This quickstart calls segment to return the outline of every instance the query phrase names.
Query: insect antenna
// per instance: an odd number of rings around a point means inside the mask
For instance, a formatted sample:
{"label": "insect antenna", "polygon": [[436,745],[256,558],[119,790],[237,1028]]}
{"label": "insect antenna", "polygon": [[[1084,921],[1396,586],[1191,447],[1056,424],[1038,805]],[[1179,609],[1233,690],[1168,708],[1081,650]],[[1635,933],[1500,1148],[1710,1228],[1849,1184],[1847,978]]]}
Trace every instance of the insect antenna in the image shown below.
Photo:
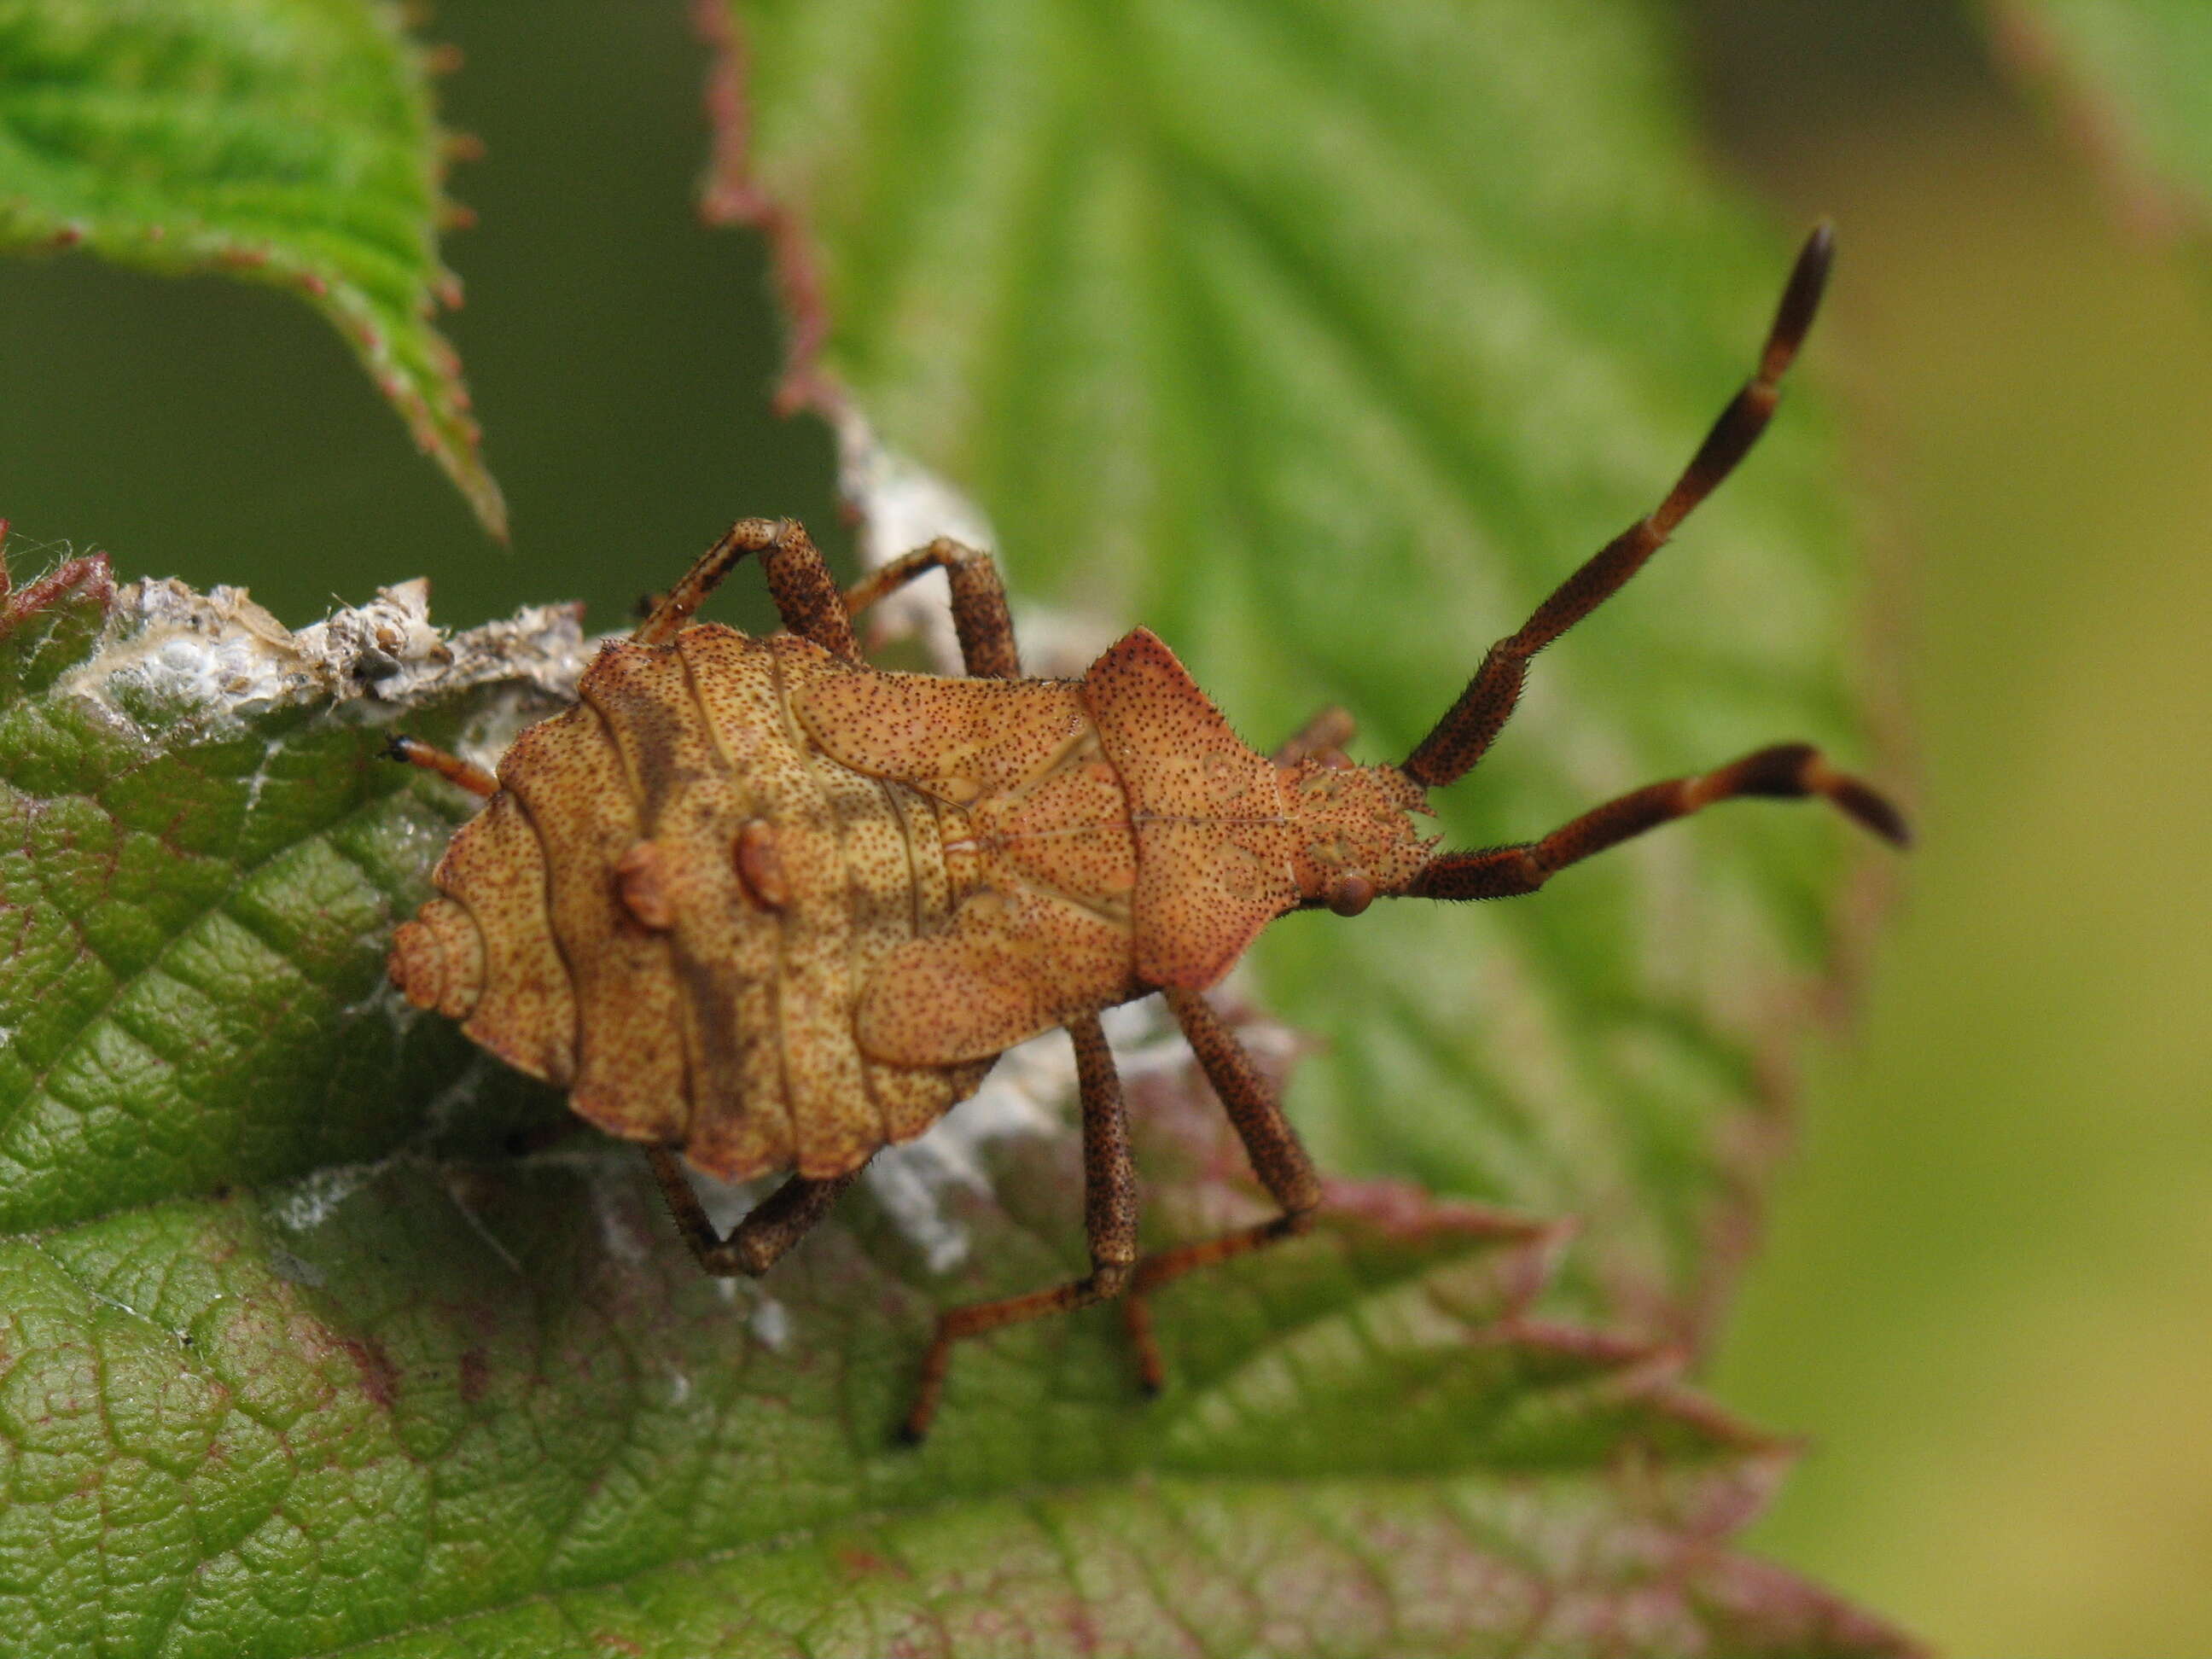
{"label": "insect antenna", "polygon": [[1864,828],[1900,848],[1910,843],[1910,831],[1900,809],[1866,781],[1835,768],[1811,744],[1772,744],[1709,773],[1650,785],[1605,803],[1535,841],[1475,851],[1448,851],[1433,857],[1397,896],[1457,900],[1513,896],[1534,892],[1559,871],[1658,826],[1724,800],[1750,797],[1824,799]]}
{"label": "insect antenna", "polygon": [[1780,384],[1812,324],[1832,264],[1833,227],[1825,220],[1812,231],[1797,258],[1753,374],[1725,407],[1683,473],[1661,503],[1583,564],[1544,601],[1519,630],[1494,644],[1461,696],[1401,769],[1423,788],[1438,788],[1462,776],[1479,762],[1518,702],[1530,659],[1588,615],[1635,574],[1695,507],[1731,472],[1765,430],[1778,402]]}
{"label": "insect antenna", "polygon": [[[1740,463],[1767,427],[1778,402],[1781,380],[1794,361],[1816,313],[1833,261],[1833,228],[1825,220],[1812,231],[1796,258],[1753,374],[1723,410],[1663,501],[1577,569],[1537,609],[1519,631],[1493,644],[1462,694],[1401,768],[1416,785],[1429,790],[1453,782],[1477,764],[1510,716],[1523,687],[1528,660],[1628,582],[1688,515]],[[1659,825],[1723,800],[1749,797],[1824,799],[1868,830],[1899,847],[1909,842],[1909,831],[1901,811],[1871,785],[1832,766],[1812,744],[1790,742],[1763,748],[1711,772],[1648,785],[1598,806],[1536,841],[1475,851],[1446,851],[1431,858],[1400,895],[1443,899],[1478,899],[1532,893],[1559,870]]]}

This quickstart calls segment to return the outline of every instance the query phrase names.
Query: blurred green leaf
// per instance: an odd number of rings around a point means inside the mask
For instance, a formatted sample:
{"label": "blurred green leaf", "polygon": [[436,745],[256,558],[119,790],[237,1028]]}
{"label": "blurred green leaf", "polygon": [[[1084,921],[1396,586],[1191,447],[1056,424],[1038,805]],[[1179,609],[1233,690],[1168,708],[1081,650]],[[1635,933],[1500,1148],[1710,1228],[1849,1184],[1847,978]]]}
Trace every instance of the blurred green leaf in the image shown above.
{"label": "blurred green leaf", "polygon": [[0,0],[0,250],[82,249],[123,264],[167,273],[223,272],[299,292],[334,323],[422,446],[452,476],[489,530],[504,535],[505,506],[479,454],[480,439],[453,348],[432,324],[439,302],[458,303],[458,282],[438,261],[436,237],[445,141],[432,112],[424,52],[410,41],[386,0]]}
{"label": "blurred green leaf", "polygon": [[2154,212],[2179,198],[2185,214],[2201,222],[2212,205],[2212,11],[2195,0],[1984,0],[2006,58],[2058,102],[2069,130],[2105,164],[2149,175],[2120,180],[2139,207]]}
{"label": "blurred green leaf", "polygon": [[[1425,0],[1352,8],[1316,0],[1146,0],[1110,10],[1057,0],[732,0],[724,158],[710,204],[770,230],[796,311],[792,393],[862,414],[884,443],[969,491],[993,519],[1017,590],[1079,612],[1103,641],[1140,621],[1161,633],[1263,749],[1332,700],[1359,718],[1365,759],[1406,755],[1482,655],[1582,558],[1657,501],[1750,364],[1790,257],[1718,189],[1686,118],[1672,39],[1636,0]],[[1538,898],[1479,908],[1382,905],[1351,925],[1319,914],[1279,922],[1255,954],[1268,1006],[1328,1044],[1300,1077],[1293,1109],[1328,1165],[1415,1173],[1434,1188],[1584,1221],[1585,1297],[1611,1316],[1680,1334],[1702,1326],[1775,1134],[1789,1054],[1834,949],[1832,909],[1846,832],[1810,812],[1735,806],[1571,872]],[[1451,841],[1483,846],[1539,835],[1602,799],[1787,737],[1815,739],[1855,758],[1853,592],[1820,420],[1796,402],[1743,471],[1631,590],[1542,658],[1522,712],[1480,773],[1438,799]]]}

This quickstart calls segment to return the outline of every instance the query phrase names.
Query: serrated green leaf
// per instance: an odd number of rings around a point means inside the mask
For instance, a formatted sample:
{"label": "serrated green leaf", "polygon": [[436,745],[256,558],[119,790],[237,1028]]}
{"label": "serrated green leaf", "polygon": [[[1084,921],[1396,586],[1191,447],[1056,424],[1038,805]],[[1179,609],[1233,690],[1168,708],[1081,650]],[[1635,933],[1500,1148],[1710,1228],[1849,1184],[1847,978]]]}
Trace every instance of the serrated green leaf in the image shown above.
{"label": "serrated green leaf", "polygon": [[[1666,1350],[1530,1316],[1562,1244],[1556,1224],[1433,1202],[1409,1187],[1334,1185],[1316,1235],[1155,1297],[1170,1392],[1143,1401],[1111,1311],[1016,1328],[960,1353],[935,1434],[918,1453],[892,1445],[936,1308],[1071,1277],[1082,1261],[1076,1136],[994,1095],[871,1167],[870,1183],[762,1286],[705,1279],[673,1236],[635,1151],[599,1140],[517,1159],[481,1149],[544,1093],[459,1055],[444,1022],[408,1015],[380,985],[382,949],[451,820],[426,781],[375,759],[384,697],[421,663],[466,679],[478,645],[416,636],[395,597],[292,636],[239,595],[138,583],[118,594],[90,559],[16,595],[0,632],[3,842],[0,1147],[0,1620],[39,1656],[399,1653],[880,1654],[926,1631],[946,1655],[1000,1651],[1016,1632],[1048,1650],[1390,1653],[1899,1654],[1901,1638],[1723,1546],[1780,1472],[1784,1452],[1682,1391]],[[1264,1214],[1216,1103],[1186,1062],[1130,1068],[1152,1243],[1202,1236]],[[406,721],[436,734],[469,713],[466,698]]]}
{"label": "serrated green leaf", "polygon": [[[1895,1635],[1723,1546],[1780,1469],[1783,1452],[1680,1392],[1662,1358],[1636,1345],[1517,1322],[1554,1244],[1547,1229],[1384,1188],[1338,1188],[1321,1234],[1158,1302],[1174,1385],[1154,1406],[1139,1402],[1109,1311],[1024,1328],[962,1355],[939,1432],[918,1452],[890,1440],[934,1304],[1069,1273],[1079,1257],[1078,1171],[1069,1136],[1000,1142],[986,1169],[1039,1224],[956,1182],[929,1194],[967,1252],[950,1281],[927,1270],[910,1217],[860,1199],[762,1287],[707,1281],[673,1237],[635,1152],[601,1142],[518,1161],[434,1164],[416,1156],[223,1201],[171,1200],[0,1245],[0,1612],[25,1651],[46,1655],[706,1655],[1054,1652],[1872,1655],[1905,1652]],[[1137,1083],[1146,1161],[1174,1212],[1249,1216],[1254,1196],[1198,1171],[1228,1166],[1218,1112],[1186,1077],[1156,1071]]]}
{"label": "serrated green leaf", "polygon": [[484,465],[457,356],[432,319],[458,285],[436,255],[444,142],[432,112],[424,52],[409,40],[389,0],[0,0],[0,250],[80,249],[127,265],[167,273],[223,272],[300,293],[334,323],[422,446],[453,478],[489,530],[503,535],[506,509]]}
{"label": "serrated green leaf", "polygon": [[1984,9],[2012,60],[2032,78],[2071,106],[2069,128],[2099,150],[2099,160],[2144,171],[2161,193],[2181,200],[2185,212],[2201,222],[2212,206],[2212,14],[2192,0],[1985,0]]}
{"label": "serrated green leaf", "polygon": [[[507,1073],[459,1064],[443,1021],[408,1018],[377,984],[392,913],[415,899],[452,809],[406,769],[373,762],[385,698],[421,663],[465,679],[478,645],[416,636],[396,598],[291,636],[238,593],[110,585],[102,561],[80,560],[15,596],[0,617],[0,799],[8,809],[0,1134],[16,1158],[0,1189],[0,1618],[27,1654],[117,1656],[880,1654],[925,1638],[948,1656],[1006,1650],[1392,1653],[1901,1655],[1903,1640],[1811,1588],[1726,1550],[1786,1455],[1681,1389],[1664,1350],[1529,1316],[1563,1243],[1557,1225],[1431,1201],[1409,1187],[1333,1185],[1317,1235],[1156,1297],[1169,1393],[1141,1400],[1111,1310],[1015,1329],[960,1354],[935,1435],[918,1453],[891,1443],[936,1308],[1070,1276],[1081,1262],[1079,1162],[1067,1126],[983,1098],[878,1167],[830,1224],[761,1286],[705,1279],[673,1236],[635,1152],[596,1138],[520,1159],[480,1151],[520,1111]],[[1130,1069],[1154,1243],[1242,1224],[1262,1212],[1215,1102],[1185,1063]],[[448,730],[469,712],[464,697],[406,724]],[[333,702],[298,694],[320,673]]]}
{"label": "serrated green leaf", "polygon": [[[1363,759],[1406,755],[1498,638],[1590,550],[1656,501],[1749,364],[1789,259],[1715,185],[1686,118],[1672,40],[1636,0],[1421,0],[1384,6],[1158,0],[1110,9],[1058,0],[728,0],[735,95],[717,204],[769,227],[800,312],[793,387],[864,415],[883,442],[969,491],[994,522],[1016,589],[1075,609],[1105,637],[1139,621],[1159,631],[1262,748],[1332,700],[1358,716]],[[1783,1063],[1829,959],[1844,830],[1811,814],[1735,806],[1570,872],[1538,898],[1473,908],[1380,906],[1354,923],[1310,915],[1278,923],[1255,954],[1268,1006],[1328,1041],[1292,1102],[1320,1156],[1334,1167],[1416,1172],[1433,1187],[1584,1221],[1587,1297],[1613,1315],[1676,1333],[1699,1328],[1771,1131]],[[1649,573],[1539,663],[1524,707],[1481,772],[1439,799],[1452,842],[1486,846],[1542,833],[1602,799],[1787,737],[1815,739],[1856,759],[1851,585],[1817,412],[1791,402],[1774,433]]]}
{"label": "serrated green leaf", "polygon": [[[101,559],[78,559],[8,599],[0,620],[0,1232],[48,1227],[157,1200],[377,1156],[422,1129],[426,1105],[488,1068],[510,1120],[546,1095],[482,1063],[444,1022],[416,1018],[383,983],[391,928],[428,894],[427,871],[463,808],[380,757],[386,727],[291,699],[227,707],[216,683],[283,659],[284,632],[238,595],[230,611],[204,603],[174,618],[124,614]],[[415,730],[450,732],[478,707],[464,700],[414,717]]]}

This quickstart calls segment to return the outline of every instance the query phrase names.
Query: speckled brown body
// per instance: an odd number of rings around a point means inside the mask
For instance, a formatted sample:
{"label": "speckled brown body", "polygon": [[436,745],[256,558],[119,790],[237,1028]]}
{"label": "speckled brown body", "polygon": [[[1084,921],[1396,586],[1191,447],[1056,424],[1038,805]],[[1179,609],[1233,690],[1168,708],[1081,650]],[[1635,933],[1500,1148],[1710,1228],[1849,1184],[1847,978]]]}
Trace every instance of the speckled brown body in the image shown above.
{"label": "speckled brown body", "polygon": [[1423,855],[1406,814],[1419,796],[1394,769],[1273,764],[1243,745],[1163,644],[1141,629],[1114,647],[1082,681],[946,679],[874,671],[788,634],[756,640],[716,624],[693,624],[665,643],[611,645],[582,678],[577,707],[523,733],[499,765],[499,793],[458,836],[433,877],[441,892],[395,941],[392,975],[411,1000],[460,1020],[471,1037],[520,1069],[567,1088],[580,1115],[622,1138],[682,1148],[693,1165],[727,1180],[787,1169],[821,1180],[857,1169],[879,1146],[915,1137],[977,1085],[992,1057],[1029,1036],[1158,988],[1202,988],[1219,979],[1267,920],[1317,895],[1349,864],[1402,885]]}
{"label": "speckled brown body", "polygon": [[393,975],[410,997],[460,1019],[468,1036],[520,1069],[568,1089],[580,1115],[624,1139],[682,1146],[698,1167],[732,1180],[787,1167],[816,1176],[843,1173],[882,1144],[918,1135],[975,1085],[981,1069],[902,1066],[866,1059],[853,1035],[853,991],[897,945],[944,926],[955,903],[938,805],[913,790],[829,763],[793,715],[793,697],[837,664],[818,647],[786,635],[757,641],[720,626],[696,625],[664,646],[610,646],[584,675],[576,707],[524,732],[500,763],[500,793],[457,836],[433,878],[441,893],[395,941]]}

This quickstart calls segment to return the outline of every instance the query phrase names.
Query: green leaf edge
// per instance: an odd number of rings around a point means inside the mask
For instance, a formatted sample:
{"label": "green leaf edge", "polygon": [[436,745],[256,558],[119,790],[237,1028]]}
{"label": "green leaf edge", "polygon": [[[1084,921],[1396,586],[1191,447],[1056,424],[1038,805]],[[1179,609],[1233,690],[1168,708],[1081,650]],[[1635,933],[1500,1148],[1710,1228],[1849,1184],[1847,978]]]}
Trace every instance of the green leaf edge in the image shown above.
{"label": "green leaf edge", "polygon": [[437,259],[435,217],[461,213],[442,195],[447,164],[458,143],[436,120],[428,76],[442,56],[411,40],[394,0],[354,0],[368,23],[389,40],[398,76],[423,134],[423,219],[418,269],[392,268],[385,274],[406,296],[380,298],[348,272],[347,262],[313,246],[320,231],[289,242],[282,232],[259,237],[208,224],[117,216],[99,219],[54,211],[25,196],[0,193],[0,252],[33,255],[82,252],[126,268],[170,276],[216,274],[276,289],[303,298],[336,329],[381,395],[398,413],[418,447],[445,471],[489,534],[503,542],[509,532],[503,492],[483,461],[483,430],[472,414],[458,351],[431,320],[441,306],[453,309],[461,304],[460,279]]}

